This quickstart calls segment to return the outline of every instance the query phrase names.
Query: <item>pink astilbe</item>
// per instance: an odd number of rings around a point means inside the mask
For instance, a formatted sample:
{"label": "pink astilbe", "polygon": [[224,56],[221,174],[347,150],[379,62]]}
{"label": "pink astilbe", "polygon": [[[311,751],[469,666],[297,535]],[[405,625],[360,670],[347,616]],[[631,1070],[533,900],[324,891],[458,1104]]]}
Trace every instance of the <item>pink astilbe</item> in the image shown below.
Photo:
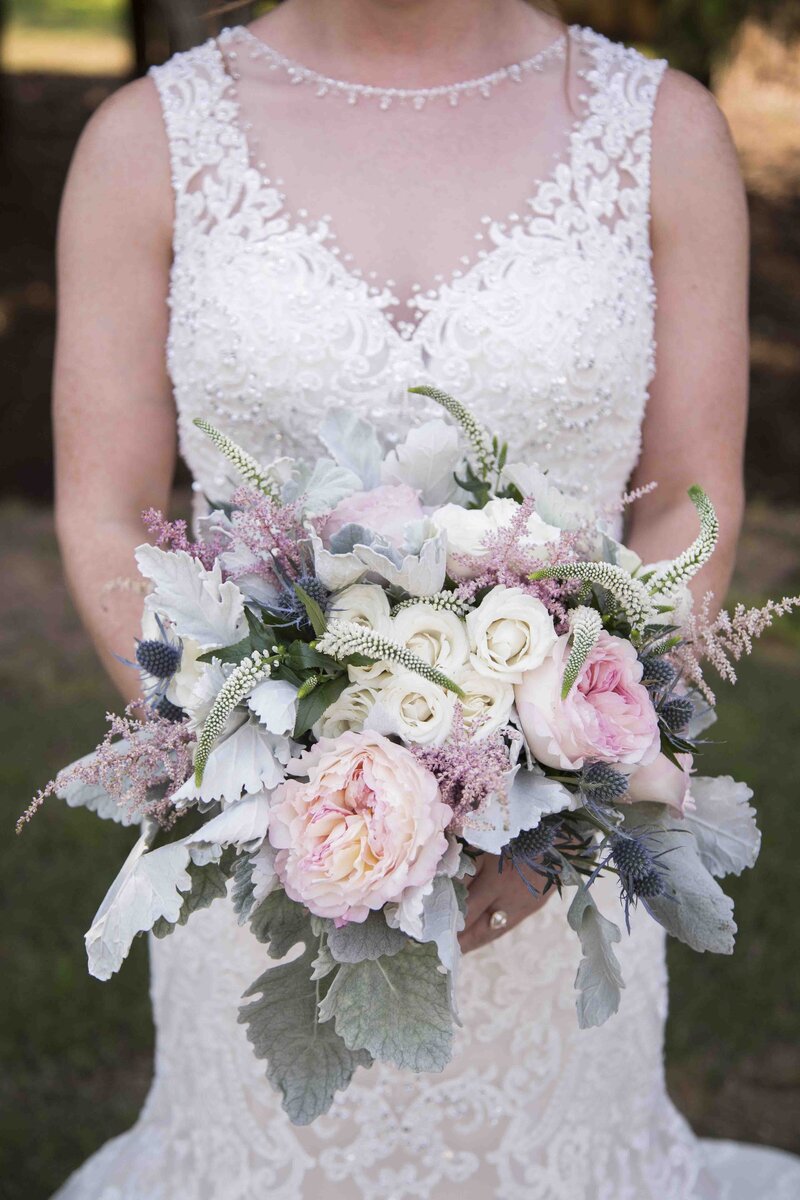
{"label": "pink astilbe", "polygon": [[286,578],[296,579],[303,573],[300,558],[300,542],[308,537],[301,523],[299,502],[280,504],[253,488],[241,487],[233,494],[232,501],[234,508],[231,517],[234,541],[249,552],[254,562],[245,571],[263,574],[274,581],[272,563]]}
{"label": "pink astilbe", "polygon": [[482,553],[478,556],[463,553],[454,556],[458,562],[466,568],[473,577],[465,580],[456,587],[455,593],[461,600],[472,601],[478,592],[498,585],[519,588],[541,600],[559,624],[566,624],[567,614],[564,600],[575,591],[577,586],[574,581],[532,580],[528,576],[541,567],[555,561],[561,562],[576,559],[583,531],[562,531],[558,539],[544,545],[525,544],[528,520],[534,511],[534,500],[528,496],[519,507],[510,522],[489,533],[482,541]]}
{"label": "pink astilbe", "polygon": [[150,535],[154,539],[157,546],[173,551],[183,551],[198,559],[206,569],[211,569],[217,557],[224,547],[222,538],[218,536],[207,542],[197,542],[189,539],[186,520],[169,521],[158,509],[150,508],[142,512],[142,519]]}
{"label": "pink astilbe", "polygon": [[453,811],[452,826],[460,826],[466,817],[475,815],[489,796],[505,790],[504,777],[510,766],[509,754],[501,733],[496,733],[475,741],[475,722],[465,722],[462,705],[456,704],[451,733],[444,743],[438,746],[411,746],[410,748],[421,763],[437,778],[443,800]]}
{"label": "pink astilbe", "polygon": [[733,684],[737,678],[733,663],[752,653],[753,641],[769,628],[776,618],[787,615],[800,606],[800,596],[784,597],[779,601],[769,600],[764,606],[748,608],[743,604],[737,604],[732,613],[722,610],[712,617],[713,593],[707,591],[697,612],[691,614],[684,627],[685,642],[675,650],[674,656],[688,678],[698,686],[710,704],[715,704],[714,693],[703,677],[701,661],[707,659],[723,679]]}
{"label": "pink astilbe", "polygon": [[[108,713],[109,730],[89,761],[73,764],[39,792],[17,822],[17,833],[21,831],[48,797],[63,791],[68,784],[78,783],[102,788],[128,816],[153,817],[165,828],[171,827],[179,814],[171,804],[171,796],[193,772],[193,749],[197,739],[182,722],[171,722],[154,714],[142,718],[134,716],[134,710],[141,705],[140,701],[127,706],[124,715]],[[127,740],[130,744],[122,750],[116,739]]]}

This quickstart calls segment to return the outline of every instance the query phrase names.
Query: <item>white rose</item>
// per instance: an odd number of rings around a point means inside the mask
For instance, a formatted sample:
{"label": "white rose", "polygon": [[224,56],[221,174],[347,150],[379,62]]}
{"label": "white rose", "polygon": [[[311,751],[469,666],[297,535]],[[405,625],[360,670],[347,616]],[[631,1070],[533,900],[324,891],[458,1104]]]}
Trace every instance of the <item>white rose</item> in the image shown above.
{"label": "white rose", "polygon": [[[469,555],[480,561],[488,557],[490,552],[484,544],[487,538],[512,522],[520,507],[512,498],[490,500],[482,509],[467,509],[455,504],[447,504],[432,514],[433,523],[447,535],[447,574],[454,579],[470,579],[480,570],[479,566],[473,569],[458,561],[458,555]],[[535,512],[527,520],[525,536],[520,539],[522,545],[543,545],[555,540],[560,536],[560,530],[544,522]]]}
{"label": "white rose", "polygon": [[479,673],[470,666],[455,676],[455,681],[461,688],[464,694],[460,701],[463,709],[465,720],[479,722],[474,736],[476,740],[482,739],[508,724],[514,700],[514,689],[511,684],[500,679]]}
{"label": "white rose", "polygon": [[423,745],[443,743],[451,730],[455,706],[455,695],[410,670],[393,676],[390,682],[384,686],[364,725],[364,729],[371,729],[384,734],[396,734],[404,741]]}
{"label": "white rose", "polygon": [[349,730],[362,731],[365,721],[375,702],[381,689],[356,682],[346,687],[335,702],[328,708],[313,728],[315,738],[337,738],[343,733]]}
{"label": "white rose", "polygon": [[417,603],[401,609],[393,620],[390,636],[426,662],[449,676],[464,666],[469,659],[469,646],[464,621],[452,612],[435,609],[423,603]]}
{"label": "white rose", "polygon": [[497,678],[512,684],[521,682],[523,673],[538,667],[556,643],[557,636],[551,616],[541,601],[517,588],[509,588],[499,584],[487,594],[478,607],[467,615],[466,624],[471,650],[471,664],[479,674]]}
{"label": "white rose", "polygon": [[[388,637],[393,636],[389,600],[382,586],[375,584],[352,584],[333,597],[328,616],[356,623]],[[386,662],[377,662],[367,666],[348,666],[348,676],[352,683],[379,685],[390,677],[391,673]]]}

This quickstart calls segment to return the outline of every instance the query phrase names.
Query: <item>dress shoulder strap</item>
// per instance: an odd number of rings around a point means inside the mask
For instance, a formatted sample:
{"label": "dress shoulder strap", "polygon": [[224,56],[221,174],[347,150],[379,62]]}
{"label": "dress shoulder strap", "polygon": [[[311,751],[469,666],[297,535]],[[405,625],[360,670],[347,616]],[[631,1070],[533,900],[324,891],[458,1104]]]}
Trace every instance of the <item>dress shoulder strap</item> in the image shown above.
{"label": "dress shoulder strap", "polygon": [[187,221],[199,219],[204,208],[204,180],[211,174],[219,175],[222,165],[247,167],[247,155],[234,125],[235,102],[231,94],[231,83],[215,40],[209,39],[206,43],[187,51],[176,54],[163,64],[150,68],[149,72],[159,95],[169,148],[172,180],[175,198],[175,224],[176,244]]}

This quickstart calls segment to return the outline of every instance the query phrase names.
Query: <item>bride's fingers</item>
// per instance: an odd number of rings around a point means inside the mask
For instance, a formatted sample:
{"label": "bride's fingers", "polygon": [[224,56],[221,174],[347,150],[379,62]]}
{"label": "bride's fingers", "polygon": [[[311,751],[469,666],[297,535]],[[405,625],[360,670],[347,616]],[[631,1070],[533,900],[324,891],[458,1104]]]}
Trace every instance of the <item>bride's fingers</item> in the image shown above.
{"label": "bride's fingers", "polygon": [[480,874],[475,876],[469,890],[466,919],[466,930],[475,924],[497,898],[502,889],[505,872],[502,874],[498,871],[496,858],[486,863]]}

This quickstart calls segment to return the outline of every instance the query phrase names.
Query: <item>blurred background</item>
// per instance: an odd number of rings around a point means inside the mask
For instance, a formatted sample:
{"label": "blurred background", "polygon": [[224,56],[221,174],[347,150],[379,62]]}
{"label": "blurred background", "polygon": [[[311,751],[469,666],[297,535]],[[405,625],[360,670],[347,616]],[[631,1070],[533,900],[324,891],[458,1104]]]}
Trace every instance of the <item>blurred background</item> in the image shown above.
{"label": "blurred background", "polygon": [[[6,902],[0,962],[5,994],[0,1030],[0,1198],[42,1200],[91,1150],[133,1122],[149,1085],[152,1050],[145,945],[140,939],[119,977],[102,985],[86,974],[82,936],[132,837],[86,813],[50,806],[17,842],[12,823],[29,798],[54,772],[98,742],[115,695],[99,671],[64,590],[52,531],[49,399],[54,313],[53,251],[58,202],[71,152],[84,122],[109,93],[149,65],[206,38],[223,20],[205,18],[203,0],[0,0],[0,359],[2,434],[0,441],[0,684],[5,742],[0,762],[0,894]],[[671,60],[712,87],[733,129],[748,187],[752,224],[752,407],[747,466],[750,501],[733,596],[748,601],[800,590],[800,3],[795,0],[577,0],[560,5],[567,17]],[[800,832],[797,780],[800,763],[800,622],[785,621],[762,643],[757,661],[743,663],[738,689],[720,688],[720,720],[706,761],[709,773],[729,772],[752,783],[761,813],[765,844],[758,870],[732,884],[740,926],[738,950],[732,960],[698,956],[678,945],[671,945],[672,996],[666,1057],[671,1094],[701,1134],[766,1142],[800,1152],[800,987],[794,865]],[[246,22],[246,8],[228,21]]]}

